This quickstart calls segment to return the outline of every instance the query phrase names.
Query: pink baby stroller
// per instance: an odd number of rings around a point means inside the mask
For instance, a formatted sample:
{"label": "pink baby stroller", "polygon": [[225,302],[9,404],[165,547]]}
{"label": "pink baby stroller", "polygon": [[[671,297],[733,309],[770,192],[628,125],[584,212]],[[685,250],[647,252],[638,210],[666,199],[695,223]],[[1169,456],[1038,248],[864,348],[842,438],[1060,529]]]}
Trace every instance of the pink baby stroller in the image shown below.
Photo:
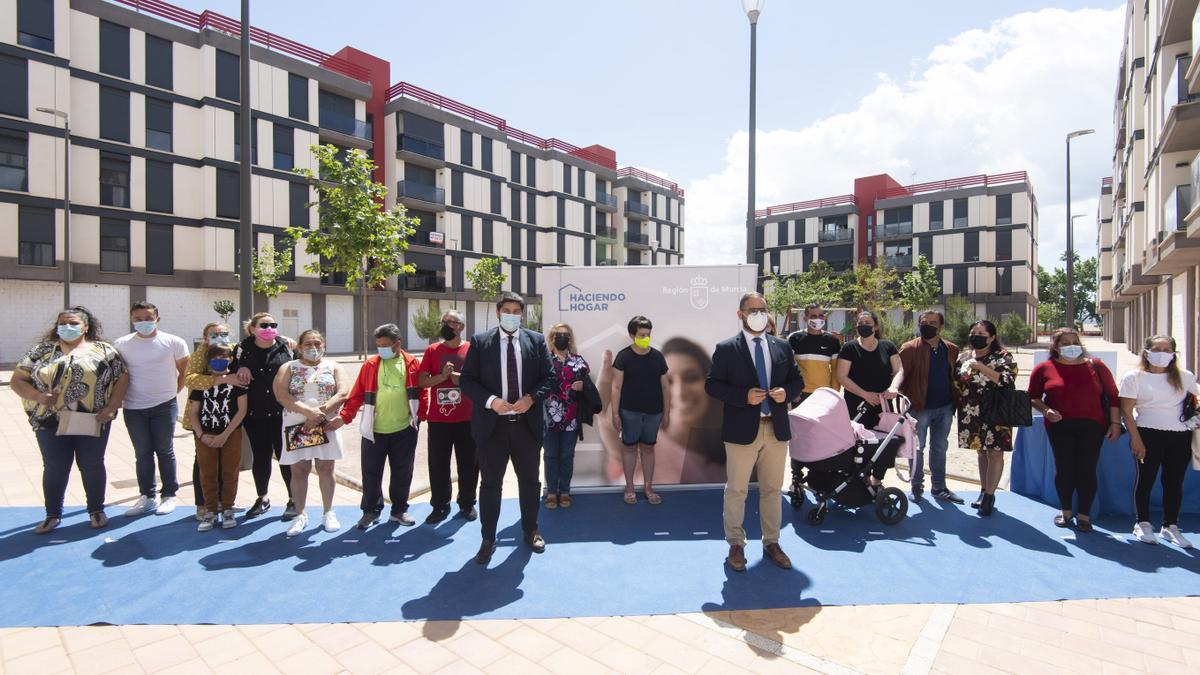
{"label": "pink baby stroller", "polygon": [[894,409],[881,414],[881,430],[873,431],[858,423],[863,410],[851,421],[846,402],[838,392],[829,388],[819,388],[789,413],[792,438],[788,446],[793,462],[793,480],[789,495],[794,509],[803,504],[805,486],[813,492],[816,505],[807,512],[807,522],[814,526],[823,522],[831,499],[844,506],[855,508],[873,503],[878,520],[887,525],[899,523],[907,513],[908,499],[901,489],[871,484],[870,476],[881,480],[889,468],[894,468],[896,455],[911,459],[915,434],[915,420],[907,414],[908,400],[902,397],[893,400]]}

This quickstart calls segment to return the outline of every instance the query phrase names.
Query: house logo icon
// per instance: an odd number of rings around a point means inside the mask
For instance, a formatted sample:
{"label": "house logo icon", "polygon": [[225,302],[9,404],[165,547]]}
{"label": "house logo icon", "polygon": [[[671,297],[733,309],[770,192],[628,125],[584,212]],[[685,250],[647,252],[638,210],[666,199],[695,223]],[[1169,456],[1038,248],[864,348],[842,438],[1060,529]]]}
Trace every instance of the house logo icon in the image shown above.
{"label": "house logo icon", "polygon": [[572,290],[575,293],[581,293],[582,289],[573,283],[559,287],[558,294],[559,312],[569,311],[571,300]]}

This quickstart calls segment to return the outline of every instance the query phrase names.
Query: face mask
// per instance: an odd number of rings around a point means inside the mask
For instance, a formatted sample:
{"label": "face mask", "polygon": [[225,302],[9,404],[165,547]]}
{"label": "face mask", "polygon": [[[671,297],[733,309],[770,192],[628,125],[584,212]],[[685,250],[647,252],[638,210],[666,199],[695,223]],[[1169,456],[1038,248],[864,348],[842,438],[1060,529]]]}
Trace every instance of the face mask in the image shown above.
{"label": "face mask", "polygon": [[395,350],[391,347],[377,347],[377,352],[381,359],[385,360],[389,360],[395,357]]}
{"label": "face mask", "polygon": [[1083,352],[1082,346],[1078,345],[1067,345],[1059,348],[1060,355],[1067,360],[1073,360],[1079,358]]}
{"label": "face mask", "polygon": [[650,344],[650,336],[634,338],[633,343],[636,347],[643,349],[649,348]]}
{"label": "face mask", "polygon": [[62,341],[71,342],[80,338],[83,333],[83,328],[81,325],[69,324],[58,324],[56,331],[58,336]]}
{"label": "face mask", "polygon": [[861,324],[856,326],[856,330],[859,336],[864,337],[870,336],[874,334],[874,328],[869,325]]}
{"label": "face mask", "polygon": [[1146,352],[1146,356],[1148,361],[1152,366],[1165,368],[1171,364],[1175,357],[1175,354],[1171,352]]}
{"label": "face mask", "polygon": [[456,336],[455,330],[450,326],[444,323],[441,328],[440,333],[441,337],[445,340],[453,340]]}
{"label": "face mask", "polygon": [[554,335],[553,341],[555,348],[561,351],[566,351],[570,345],[570,335]]}
{"label": "face mask", "polygon": [[212,337],[209,338],[209,344],[214,345],[228,345],[232,343],[232,339],[228,334],[222,336]]}
{"label": "face mask", "polygon": [[142,336],[150,336],[156,329],[157,321],[140,321],[133,324],[135,331]]}
{"label": "face mask", "polygon": [[931,339],[938,334],[938,327],[928,324],[920,324],[919,331],[922,339]]}
{"label": "face mask", "polygon": [[807,322],[808,327],[813,330],[822,330],[826,324],[825,319],[809,319]]}
{"label": "face mask", "polygon": [[506,333],[514,333],[520,328],[521,316],[514,314],[500,314],[500,326]]}
{"label": "face mask", "polygon": [[215,358],[210,360],[209,361],[209,366],[212,371],[218,373],[224,372],[229,367],[230,359],[224,358]]}
{"label": "face mask", "polygon": [[323,355],[322,350],[315,348],[307,348],[302,351],[303,358],[309,361],[319,361]]}
{"label": "face mask", "polygon": [[257,337],[264,341],[273,341],[278,335],[278,330],[274,328],[260,328],[257,332]]}
{"label": "face mask", "polygon": [[768,315],[764,312],[755,311],[750,313],[746,319],[746,324],[752,332],[759,333],[763,331],[767,328],[769,321]]}
{"label": "face mask", "polygon": [[981,335],[971,335],[968,339],[971,346],[975,349],[982,349],[986,347],[988,337]]}

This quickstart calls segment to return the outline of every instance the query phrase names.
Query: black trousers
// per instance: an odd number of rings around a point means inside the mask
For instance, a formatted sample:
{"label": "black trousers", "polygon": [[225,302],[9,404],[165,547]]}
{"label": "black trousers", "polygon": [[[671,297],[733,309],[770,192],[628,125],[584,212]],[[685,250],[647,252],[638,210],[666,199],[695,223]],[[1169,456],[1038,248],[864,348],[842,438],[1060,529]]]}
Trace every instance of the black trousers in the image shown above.
{"label": "black trousers", "polygon": [[541,485],[539,480],[540,446],[523,419],[511,421],[501,417],[489,438],[479,441],[478,454],[481,476],[480,499],[480,519],[483,540],[495,540],[501,503],[503,482],[510,459],[518,480],[522,531],[527,535],[537,529],[537,517],[540,506]]}
{"label": "black trousers", "polygon": [[1146,451],[1143,462],[1135,464],[1135,503],[1138,522],[1149,521],[1150,499],[1156,477],[1161,467],[1161,476],[1163,507],[1163,526],[1177,525],[1183,497],[1183,485],[1191,456],[1191,431],[1170,431],[1145,428],[1139,430]]}
{"label": "black trousers", "polygon": [[384,507],[382,482],[385,464],[390,466],[390,475],[388,496],[391,501],[391,515],[397,516],[407,511],[413,473],[418,433],[415,427],[410,427],[394,433],[374,433],[374,441],[361,438],[361,459],[363,494],[360,505],[364,513],[381,514]]}
{"label": "black trousers", "polygon": [[[1097,490],[1096,470],[1106,429],[1092,419],[1072,418],[1051,424],[1046,428],[1055,462],[1055,485],[1062,509],[1088,516]],[[1072,509],[1073,496],[1077,496],[1078,502],[1077,508]]]}
{"label": "black trousers", "polygon": [[450,469],[451,455],[455,456],[458,478],[458,492],[457,503],[462,510],[475,506],[479,474],[479,468],[476,457],[476,446],[470,430],[470,421],[462,422],[428,422],[428,468],[431,490],[431,505],[435,508],[449,506],[452,494],[452,489]]}
{"label": "black trousers", "polygon": [[[283,442],[282,417],[271,417],[260,419],[245,419],[243,425],[250,443],[253,457],[252,473],[258,496],[267,495],[273,460],[278,460],[281,455]],[[280,464],[279,468],[290,500],[292,495],[290,466]]]}

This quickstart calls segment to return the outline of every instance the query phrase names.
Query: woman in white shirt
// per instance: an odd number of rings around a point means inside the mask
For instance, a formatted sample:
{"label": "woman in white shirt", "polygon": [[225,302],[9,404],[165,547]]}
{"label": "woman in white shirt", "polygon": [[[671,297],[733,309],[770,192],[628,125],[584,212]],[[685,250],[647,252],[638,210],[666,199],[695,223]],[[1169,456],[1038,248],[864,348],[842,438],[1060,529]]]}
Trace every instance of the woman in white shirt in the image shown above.
{"label": "woman in white shirt", "polygon": [[1136,461],[1135,500],[1137,519],[1133,532],[1140,541],[1150,544],[1158,543],[1149,520],[1150,497],[1156,476],[1161,468],[1163,493],[1163,519],[1160,534],[1166,540],[1184,548],[1191,548],[1192,544],[1179,532],[1178,519],[1183,493],[1183,484],[1191,454],[1191,433],[1184,421],[1185,398],[1200,394],[1195,375],[1179,367],[1175,340],[1171,336],[1157,335],[1146,340],[1141,357],[1141,367],[1126,374],[1121,381],[1119,393],[1122,412],[1130,435],[1131,452]]}

